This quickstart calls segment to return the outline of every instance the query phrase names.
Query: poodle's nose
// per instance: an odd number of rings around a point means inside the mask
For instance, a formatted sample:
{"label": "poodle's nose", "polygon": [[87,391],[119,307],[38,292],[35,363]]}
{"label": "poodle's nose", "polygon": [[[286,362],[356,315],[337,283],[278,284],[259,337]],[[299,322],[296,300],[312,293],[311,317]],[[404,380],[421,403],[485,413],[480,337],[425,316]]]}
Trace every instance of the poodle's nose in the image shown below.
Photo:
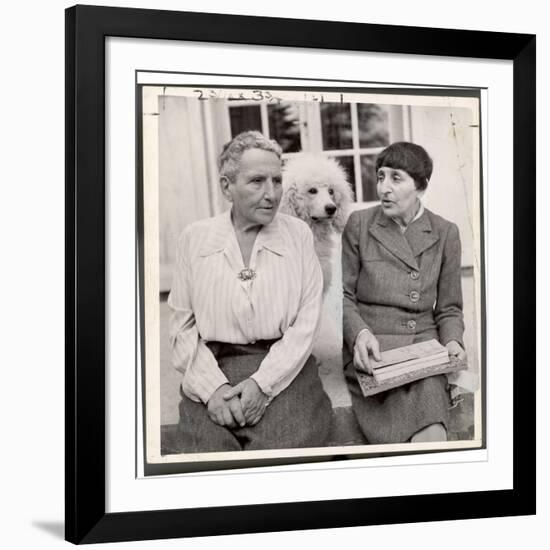
{"label": "poodle's nose", "polygon": [[325,208],[326,213],[329,215],[333,215],[336,211],[337,210],[336,206],[332,205],[326,205]]}

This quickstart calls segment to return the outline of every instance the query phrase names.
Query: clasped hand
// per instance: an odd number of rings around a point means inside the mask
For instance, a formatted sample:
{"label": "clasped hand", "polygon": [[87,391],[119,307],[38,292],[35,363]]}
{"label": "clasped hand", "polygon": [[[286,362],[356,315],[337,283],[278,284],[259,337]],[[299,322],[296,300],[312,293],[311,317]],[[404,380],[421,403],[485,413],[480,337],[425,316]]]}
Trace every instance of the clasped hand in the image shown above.
{"label": "clasped hand", "polygon": [[246,425],[253,426],[259,422],[263,415],[267,406],[268,397],[263,393],[255,381],[250,378],[248,378],[233,387],[226,383],[216,390],[207,403],[207,408],[210,419],[219,425],[230,428],[243,427]]}

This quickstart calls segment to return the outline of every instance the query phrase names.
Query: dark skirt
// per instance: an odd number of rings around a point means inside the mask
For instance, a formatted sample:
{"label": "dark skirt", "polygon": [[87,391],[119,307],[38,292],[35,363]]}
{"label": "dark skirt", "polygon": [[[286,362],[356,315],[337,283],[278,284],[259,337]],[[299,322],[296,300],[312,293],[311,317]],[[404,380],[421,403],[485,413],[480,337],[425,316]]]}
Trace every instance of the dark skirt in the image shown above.
{"label": "dark skirt", "polygon": [[[180,414],[179,428],[184,452],[204,452],[317,447],[325,446],[330,427],[331,409],[330,401],[323,389],[314,359],[311,355],[293,382],[272,400],[259,423],[254,426],[239,427],[232,429],[215,424],[210,419],[205,405],[191,400],[183,395],[179,406]],[[259,367],[274,341],[259,341],[254,344],[238,345],[214,342],[208,344],[220,367],[232,386],[251,376]]]}
{"label": "dark skirt", "polygon": [[346,379],[352,400],[352,408],[361,429],[368,442],[374,444],[408,442],[415,433],[432,424],[442,423],[448,431],[449,419],[449,395],[447,389],[447,380],[445,375],[438,375],[427,378],[368,397],[364,397],[358,384],[353,364],[347,364],[345,371]]}
{"label": "dark skirt", "polygon": [[[353,411],[364,435],[370,444],[396,443],[408,442],[415,433],[432,424],[442,423],[448,432],[450,399],[448,390],[447,377],[443,375],[433,376],[368,397],[364,397],[359,386],[350,353],[346,348],[344,355],[346,381],[351,395]],[[403,342],[402,336],[384,335],[377,335],[382,352],[411,342]],[[429,331],[415,336],[414,343],[438,337],[436,331]]]}

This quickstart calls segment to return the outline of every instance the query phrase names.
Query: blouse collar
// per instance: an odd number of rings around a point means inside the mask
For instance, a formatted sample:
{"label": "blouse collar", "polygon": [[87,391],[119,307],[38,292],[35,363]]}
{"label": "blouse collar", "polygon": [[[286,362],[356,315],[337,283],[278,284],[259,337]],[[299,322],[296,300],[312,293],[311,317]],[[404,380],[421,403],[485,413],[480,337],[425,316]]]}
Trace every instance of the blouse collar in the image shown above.
{"label": "blouse collar", "polygon": [[412,220],[407,224],[405,225],[403,224],[395,218],[391,218],[398,226],[402,233],[405,233],[410,224],[417,220],[421,217],[424,212],[424,208],[423,203],[419,200],[420,205],[416,214]]}
{"label": "blouse collar", "polygon": [[[217,252],[228,251],[236,240],[236,234],[231,219],[231,208],[221,214],[211,219],[211,224],[203,245],[201,248],[201,256],[206,256]],[[281,234],[281,224],[277,213],[271,223],[262,227],[257,236],[255,245],[257,249],[264,248],[272,252],[282,256],[286,251],[286,247]]]}

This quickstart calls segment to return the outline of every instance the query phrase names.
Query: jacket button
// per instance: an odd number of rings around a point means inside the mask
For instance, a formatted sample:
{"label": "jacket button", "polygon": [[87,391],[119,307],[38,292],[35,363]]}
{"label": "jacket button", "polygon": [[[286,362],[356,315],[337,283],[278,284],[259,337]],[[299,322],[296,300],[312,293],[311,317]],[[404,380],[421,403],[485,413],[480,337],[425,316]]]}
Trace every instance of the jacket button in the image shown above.
{"label": "jacket button", "polygon": [[420,295],[418,291],[412,290],[409,295],[411,301],[414,302],[418,302],[420,297]]}
{"label": "jacket button", "polygon": [[416,327],[416,321],[414,320],[409,320],[407,324],[407,325],[409,329],[414,330]]}
{"label": "jacket button", "polygon": [[420,272],[412,270],[414,271],[411,271],[410,275],[413,280],[417,280],[419,277],[419,273]]}

